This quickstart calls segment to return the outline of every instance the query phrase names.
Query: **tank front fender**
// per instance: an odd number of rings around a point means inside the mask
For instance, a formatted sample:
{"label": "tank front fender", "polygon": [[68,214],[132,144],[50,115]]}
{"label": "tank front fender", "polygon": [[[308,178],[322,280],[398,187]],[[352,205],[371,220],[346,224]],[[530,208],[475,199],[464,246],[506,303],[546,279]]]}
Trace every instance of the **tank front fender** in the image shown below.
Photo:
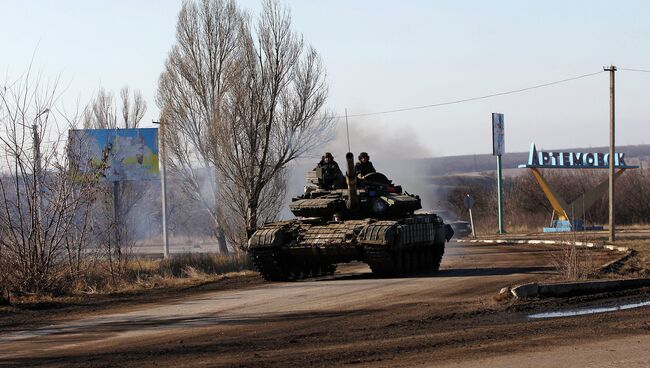
{"label": "tank front fender", "polygon": [[376,223],[367,225],[362,230],[360,236],[360,241],[362,244],[377,245],[381,245],[385,246],[394,243],[397,237],[397,225],[393,222],[378,222]]}
{"label": "tank front fender", "polygon": [[285,239],[285,232],[280,228],[269,228],[267,229],[259,229],[253,234],[249,240],[249,248],[257,248],[280,247],[284,243]]}

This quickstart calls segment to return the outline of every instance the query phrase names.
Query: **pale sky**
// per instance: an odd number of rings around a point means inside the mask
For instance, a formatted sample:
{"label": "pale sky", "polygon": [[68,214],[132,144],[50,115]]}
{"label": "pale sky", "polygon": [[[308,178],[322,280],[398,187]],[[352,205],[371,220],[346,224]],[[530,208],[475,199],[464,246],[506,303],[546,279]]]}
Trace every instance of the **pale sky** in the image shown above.
{"label": "pale sky", "polygon": [[[376,1],[301,1],[284,1],[292,10],[295,30],[320,52],[328,71],[329,93],[328,108],[338,114],[358,114],[440,103],[518,89],[600,71],[604,65],[650,70],[650,2],[644,1]],[[26,69],[36,49],[34,67],[47,77],[60,76],[66,86],[65,103],[71,109],[77,100],[84,105],[100,86],[117,93],[123,84],[141,90],[150,106],[144,124],[159,117],[154,99],[159,75],[175,35],[175,23],[182,1],[20,1],[0,0],[0,54],[1,80],[15,78]],[[603,74],[517,94],[421,110],[350,119],[352,150],[372,150],[374,154],[413,157],[484,153],[491,153],[490,113],[505,113],[506,151],[527,151],[531,141],[545,148],[607,145],[608,139],[609,97],[609,75]],[[617,144],[650,144],[650,73],[619,71],[617,77]],[[258,0],[245,0],[238,3],[255,14],[261,6]],[[344,152],[343,136],[327,147]]]}

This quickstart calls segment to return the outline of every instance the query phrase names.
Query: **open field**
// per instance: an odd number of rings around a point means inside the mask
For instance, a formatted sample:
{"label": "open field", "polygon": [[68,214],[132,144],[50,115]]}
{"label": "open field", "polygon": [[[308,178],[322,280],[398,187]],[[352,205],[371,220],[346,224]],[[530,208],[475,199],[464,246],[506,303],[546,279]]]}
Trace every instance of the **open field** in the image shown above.
{"label": "open field", "polygon": [[[352,364],[363,366],[478,366],[479,362],[493,362],[495,366],[516,366],[523,361],[536,366],[556,366],[561,363],[543,352],[572,350],[574,362],[614,362],[621,358],[617,352],[634,353],[628,360],[633,367],[643,355],[636,354],[650,340],[647,333],[650,322],[642,309],[600,315],[531,321],[527,317],[529,312],[581,305],[601,305],[615,302],[612,297],[631,301],[650,298],[644,291],[594,298],[575,298],[565,301],[517,303],[498,302],[493,298],[501,287],[531,281],[552,281],[558,278],[552,265],[553,254],[558,252],[558,247],[535,245],[469,245],[451,242],[439,273],[392,279],[374,278],[364,264],[343,265],[333,277],[285,283],[259,283],[252,279],[225,290],[186,292],[146,297],[116,306],[104,305],[80,315],[52,312],[53,319],[2,326],[0,336],[0,364],[23,366],[251,366],[338,366]],[[612,252],[595,250],[590,253],[595,263],[602,264],[616,257]],[[598,347],[608,340],[613,345],[604,358]],[[539,354],[544,354],[544,362],[537,361]]]}

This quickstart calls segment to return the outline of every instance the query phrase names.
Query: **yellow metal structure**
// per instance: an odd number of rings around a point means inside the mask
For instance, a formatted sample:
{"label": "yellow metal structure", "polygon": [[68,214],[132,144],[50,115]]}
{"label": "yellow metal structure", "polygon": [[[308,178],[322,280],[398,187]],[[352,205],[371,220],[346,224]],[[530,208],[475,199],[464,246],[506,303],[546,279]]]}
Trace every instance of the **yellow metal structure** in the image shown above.
{"label": "yellow metal structure", "polygon": [[549,201],[558,217],[559,220],[569,220],[567,208],[569,208],[565,201],[555,193],[553,189],[550,187],[537,168],[530,168],[533,175],[543,191],[546,197]]}
{"label": "yellow metal structure", "polygon": [[[570,220],[570,215],[574,218],[583,219],[585,213],[608,189],[609,178],[604,180],[591,190],[583,194],[570,204],[567,204],[550,186],[543,177],[540,171],[536,168],[529,168],[552,206],[555,214],[557,214],[558,220]],[[614,174],[617,179],[626,169],[620,169]]]}

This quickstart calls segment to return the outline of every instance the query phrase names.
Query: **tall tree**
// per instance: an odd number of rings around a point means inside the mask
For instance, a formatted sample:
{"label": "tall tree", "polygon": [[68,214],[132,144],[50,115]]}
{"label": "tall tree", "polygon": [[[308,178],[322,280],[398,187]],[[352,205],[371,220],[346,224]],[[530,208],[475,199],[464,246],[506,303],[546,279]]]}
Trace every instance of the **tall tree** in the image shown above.
{"label": "tall tree", "polygon": [[247,229],[254,229],[260,221],[274,219],[283,200],[286,183],[282,174],[287,164],[321,142],[330,131],[332,119],[322,115],[327,92],[324,69],[316,50],[305,46],[302,37],[291,30],[291,18],[288,10],[271,1],[266,2],[256,25],[232,0],[204,0],[200,2],[186,2],[180,12],[177,27],[177,41],[170,52],[159,81],[157,102],[162,111],[161,120],[165,125],[170,167],[183,176],[187,188],[208,207],[214,219],[217,238],[225,241],[225,228],[235,226],[235,235],[230,238],[243,246]]}
{"label": "tall tree", "polygon": [[[244,23],[244,30],[240,35],[240,46],[230,76],[232,88],[225,102],[224,115],[212,131],[216,151],[214,155],[220,171],[231,185],[227,186],[226,194],[232,197],[244,197],[245,208],[240,208],[240,213],[245,213],[245,222],[247,229],[252,230],[267,218],[259,218],[266,211],[262,205],[268,203],[268,196],[276,195],[269,189],[276,188],[287,164],[323,143],[332,133],[332,118],[323,112],[327,94],[326,73],[316,49],[305,45],[302,37],[292,30],[290,11],[274,1],[266,1],[253,33],[250,23]],[[268,204],[276,207],[277,202]]]}
{"label": "tall tree", "polygon": [[183,179],[181,183],[187,193],[204,205],[213,219],[215,233],[220,251],[224,254],[228,252],[224,227],[225,219],[220,203],[214,156],[210,155],[210,146],[214,144],[209,133],[210,127],[215,125],[220,114],[221,102],[228,88],[226,75],[235,57],[244,16],[233,1],[212,1],[206,0],[201,2],[185,2],[179,14],[176,32],[176,42],[172,47],[159,81],[157,102],[160,107],[169,168]]}

